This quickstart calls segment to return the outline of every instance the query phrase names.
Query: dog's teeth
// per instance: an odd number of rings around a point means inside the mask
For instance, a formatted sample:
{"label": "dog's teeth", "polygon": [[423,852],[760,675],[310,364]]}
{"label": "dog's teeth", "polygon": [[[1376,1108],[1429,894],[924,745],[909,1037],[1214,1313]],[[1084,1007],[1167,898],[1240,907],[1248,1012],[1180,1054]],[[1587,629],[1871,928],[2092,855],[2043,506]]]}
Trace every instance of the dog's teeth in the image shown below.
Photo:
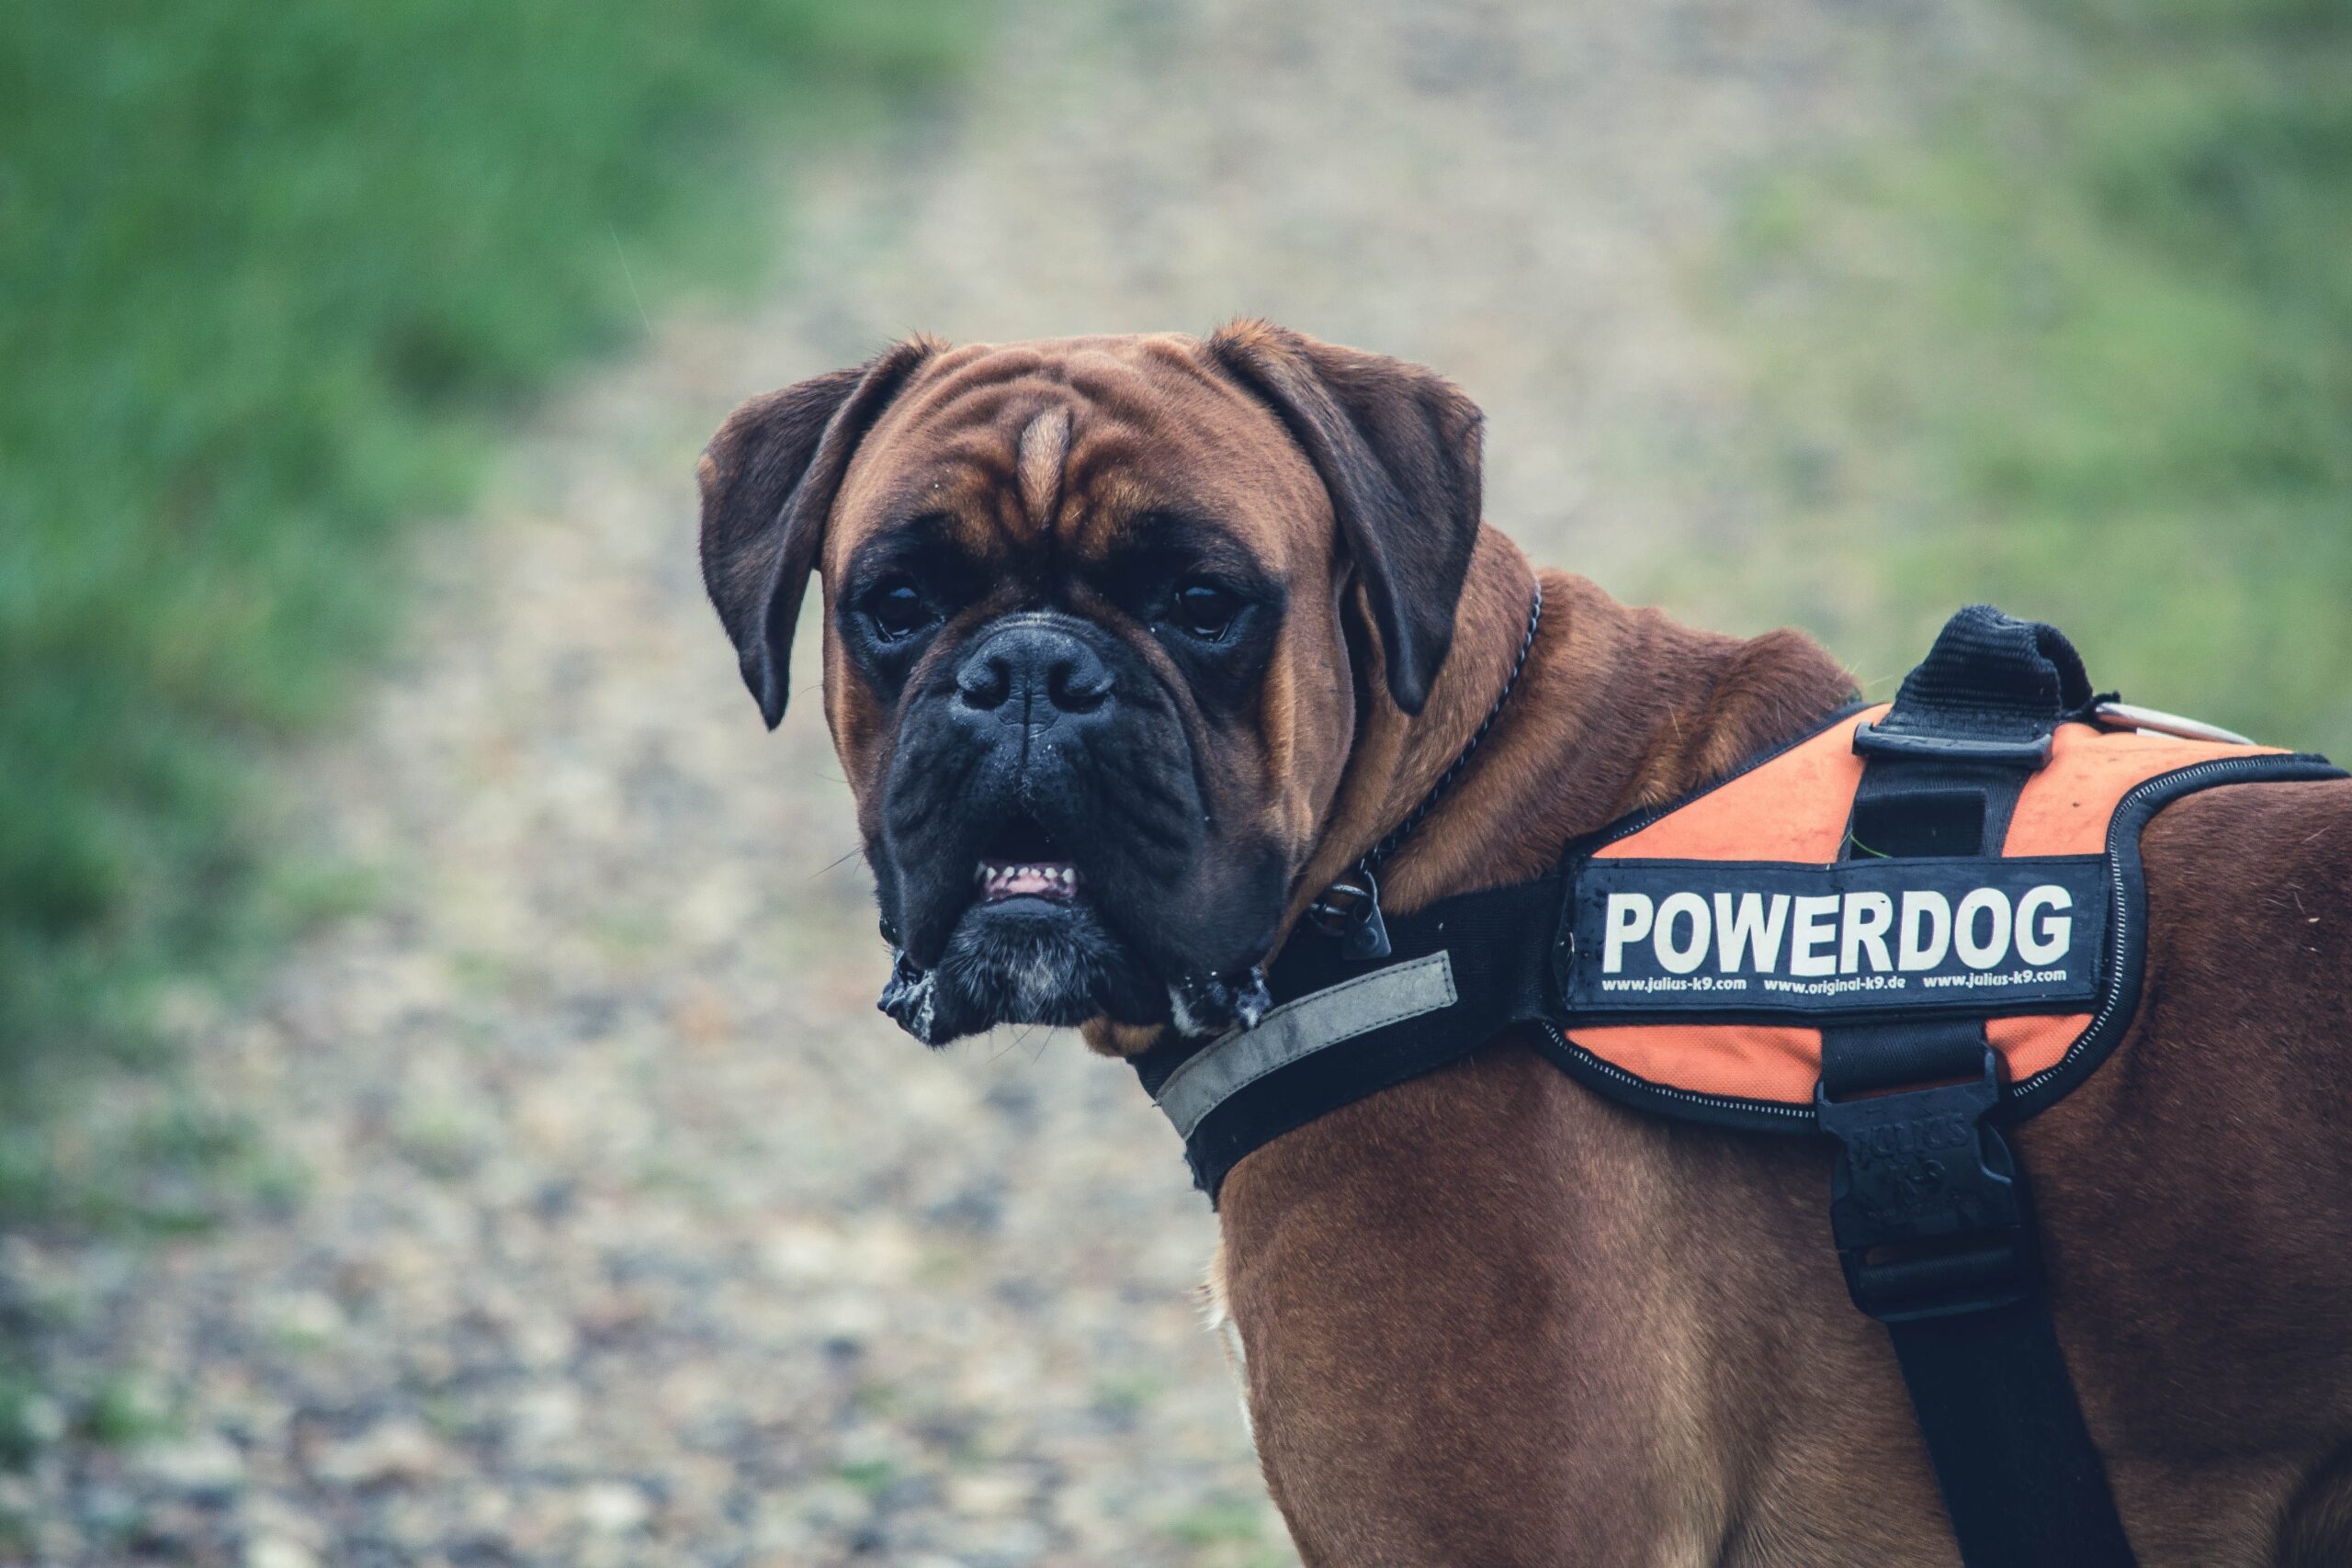
{"label": "dog's teeth", "polygon": [[975,876],[980,897],[987,901],[1025,894],[1058,897],[1074,897],[1081,881],[1075,867],[1061,863],[1003,863],[981,861],[976,868]]}

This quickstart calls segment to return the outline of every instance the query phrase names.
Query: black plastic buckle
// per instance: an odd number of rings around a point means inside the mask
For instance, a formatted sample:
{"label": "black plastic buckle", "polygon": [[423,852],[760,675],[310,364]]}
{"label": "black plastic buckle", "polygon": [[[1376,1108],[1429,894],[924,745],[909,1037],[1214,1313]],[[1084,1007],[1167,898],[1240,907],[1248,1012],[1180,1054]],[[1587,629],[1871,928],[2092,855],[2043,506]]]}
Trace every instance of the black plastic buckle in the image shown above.
{"label": "black plastic buckle", "polygon": [[2000,1102],[1998,1061],[1988,1046],[1982,1076],[1974,1080],[1837,1101],[1816,1087],[1818,1123],[1841,1145],[1833,1173],[1831,1220],[1850,1296],[1858,1309],[1886,1324],[1985,1310],[2022,1300],[2035,1290],[2036,1272],[2026,1202],[2007,1145],[1985,1118]]}
{"label": "black plastic buckle", "polygon": [[1340,941],[1343,958],[1362,962],[1391,956],[1393,951],[1380,904],[1378,883],[1368,863],[1359,863],[1348,878],[1332,883],[1307,909],[1305,917],[1316,929]]}

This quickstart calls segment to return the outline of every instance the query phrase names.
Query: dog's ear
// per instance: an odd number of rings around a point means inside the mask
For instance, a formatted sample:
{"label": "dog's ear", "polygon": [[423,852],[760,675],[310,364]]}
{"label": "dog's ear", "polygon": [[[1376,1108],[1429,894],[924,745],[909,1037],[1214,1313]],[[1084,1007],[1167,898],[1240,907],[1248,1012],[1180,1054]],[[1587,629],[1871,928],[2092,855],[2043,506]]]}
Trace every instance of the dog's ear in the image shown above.
{"label": "dog's ear", "polygon": [[1221,329],[1207,343],[1214,359],[1273,408],[1318,471],[1329,493],[1341,538],[1363,581],[1383,649],[1389,694],[1405,713],[1419,714],[1451,645],[1456,611],[1481,522],[1481,412],[1443,377],[1415,364],[1326,344],[1260,321],[1240,321]]}
{"label": "dog's ear", "polygon": [[738,653],[740,669],[770,729],[779,723],[786,703],[790,648],[797,617],[834,499],[857,445],[915,370],[940,345],[918,338],[894,346],[864,366],[829,373],[745,402],[722,425],[700,459],[700,557],[706,588]]}

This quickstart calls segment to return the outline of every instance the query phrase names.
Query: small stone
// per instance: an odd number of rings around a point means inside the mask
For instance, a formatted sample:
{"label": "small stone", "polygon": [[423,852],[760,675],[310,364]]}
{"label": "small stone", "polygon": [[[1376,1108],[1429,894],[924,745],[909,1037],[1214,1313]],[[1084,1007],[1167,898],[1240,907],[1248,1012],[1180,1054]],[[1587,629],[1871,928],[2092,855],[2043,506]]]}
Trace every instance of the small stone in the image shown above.
{"label": "small stone", "polygon": [[535,1449],[570,1438],[579,1427],[582,1409],[576,1391],[563,1384],[550,1384],[527,1390],[515,1396],[508,1410],[509,1438],[522,1448]]}
{"label": "small stone", "polygon": [[650,1506],[641,1490],[623,1483],[599,1483],[583,1489],[578,1498],[578,1515],[584,1527],[602,1534],[615,1535],[630,1531],[650,1517]]}
{"label": "small stone", "polygon": [[575,1337],[569,1325],[550,1316],[528,1317],[515,1325],[511,1338],[516,1359],[526,1366],[538,1370],[553,1368],[570,1357],[575,1346]]}
{"label": "small stone", "polygon": [[958,1514],[981,1517],[994,1517],[1013,1514],[1027,1505],[1035,1491],[1030,1478],[1016,1472],[998,1470],[954,1475],[944,1488],[948,1506]]}
{"label": "small stone", "polygon": [[394,1418],[355,1438],[330,1447],[309,1467],[318,1480],[355,1486],[415,1483],[429,1479],[439,1471],[443,1456],[439,1446],[423,1427],[412,1420]]}
{"label": "small stone", "polygon": [[330,1295],[321,1291],[304,1291],[288,1293],[273,1303],[267,1315],[272,1327],[281,1339],[292,1346],[306,1347],[327,1343],[344,1329],[345,1319],[342,1306]]}
{"label": "small stone", "polygon": [[198,1499],[219,1499],[233,1495],[245,1481],[245,1464],[242,1453],[219,1432],[202,1431],[180,1439],[142,1444],[131,1455],[131,1469],[143,1480],[164,1489]]}
{"label": "small stone", "polygon": [[830,1537],[844,1536],[874,1517],[875,1502],[867,1493],[840,1479],[826,1478],[800,1487],[792,1498],[771,1498],[761,1511],[756,1535],[762,1546],[777,1549],[807,1546],[812,1535]]}
{"label": "small stone", "polygon": [[318,1568],[318,1559],[310,1548],[294,1540],[281,1536],[264,1536],[248,1542],[243,1557],[243,1568]]}

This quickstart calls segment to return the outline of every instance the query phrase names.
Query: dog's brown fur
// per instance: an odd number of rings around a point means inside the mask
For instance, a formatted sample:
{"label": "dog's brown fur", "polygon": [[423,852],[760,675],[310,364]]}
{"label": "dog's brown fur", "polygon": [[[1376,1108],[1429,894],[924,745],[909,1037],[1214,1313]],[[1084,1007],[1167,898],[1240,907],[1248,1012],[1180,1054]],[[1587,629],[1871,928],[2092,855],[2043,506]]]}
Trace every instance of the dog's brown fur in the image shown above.
{"label": "dog's brown fur", "polygon": [[[1510,1038],[1288,1134],[1243,1160],[1223,1189],[1224,1269],[1264,1472],[1309,1564],[1951,1564],[1956,1557],[1883,1333],[1849,1305],[1826,1235],[1827,1154],[1807,1140],[1740,1135],[1643,1117],[1598,1099]],[[2144,838],[2152,930],[2141,1010],[2112,1060],[2018,1135],[2045,1232],[2059,1332],[2135,1548],[2145,1565],[2352,1562],[2352,783],[2225,788],[2162,813]],[[1182,474],[1207,485],[1293,585],[1292,610],[1251,746],[1222,761],[1227,791],[1296,850],[1293,913],[1408,810],[1486,714],[1519,647],[1532,574],[1508,539],[1476,528],[1447,655],[1369,589],[1350,483],[1299,408],[1328,393],[1352,418],[1452,447],[1476,502],[1476,425],[1413,368],[1247,323],[1211,342],[1168,337],[944,351],[926,344],[748,407],[722,432],[706,468],[706,551],[719,600],[729,571],[797,604],[792,561],[834,563],[910,483],[956,491],[955,512],[989,548],[1046,528],[1079,549]],[[1545,571],[1544,624],[1521,687],[1470,774],[1388,870],[1392,909],[1536,874],[1574,834],[1695,786],[1828,712],[1849,682],[1820,649],[1792,632],[1740,642],[1620,606],[1580,578]],[[888,726],[828,649],[827,711],[864,810],[887,757]],[[744,632],[741,592],[729,623],[772,719],[784,681],[775,630]],[[1433,592],[1429,554],[1383,563],[1389,593]],[[814,507],[822,525],[781,547],[751,526]],[[1086,1032],[1103,1050],[1137,1049],[1153,1032],[1097,1022]],[[1430,675],[1425,690],[1399,689],[1399,652]]]}

